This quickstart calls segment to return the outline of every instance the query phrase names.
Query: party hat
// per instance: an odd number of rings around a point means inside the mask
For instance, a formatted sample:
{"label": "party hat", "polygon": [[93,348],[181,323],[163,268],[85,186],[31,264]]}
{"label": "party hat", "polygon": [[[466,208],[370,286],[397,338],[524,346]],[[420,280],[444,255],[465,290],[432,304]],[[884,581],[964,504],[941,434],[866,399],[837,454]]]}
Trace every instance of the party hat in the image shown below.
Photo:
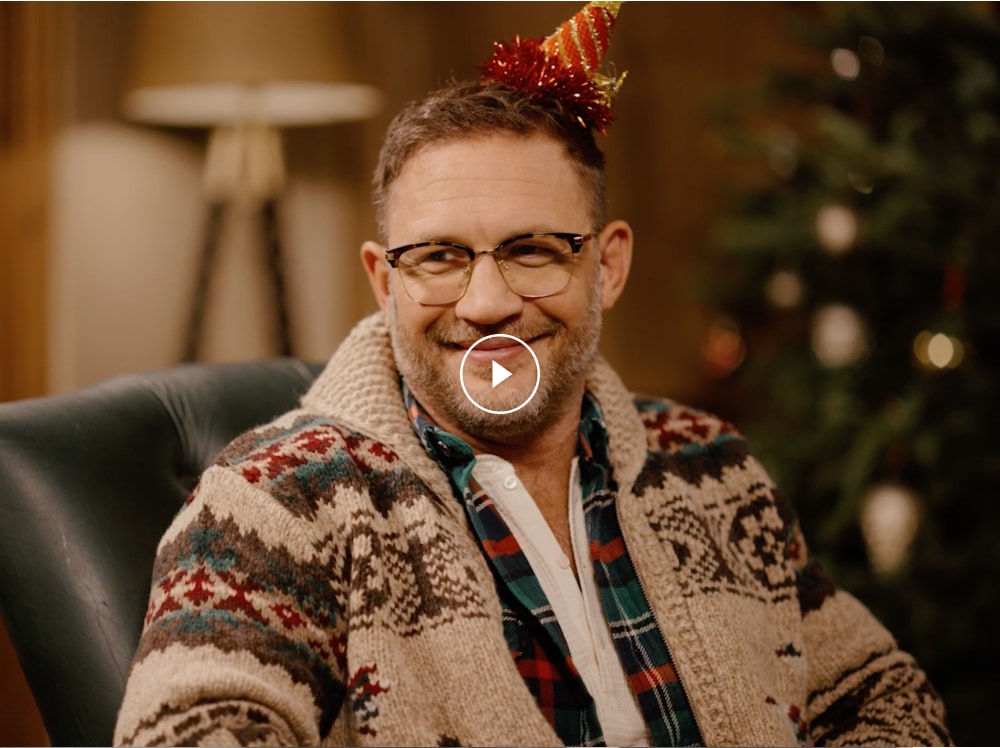
{"label": "party hat", "polygon": [[494,42],[493,56],[481,66],[483,76],[533,95],[551,97],[559,101],[571,118],[584,127],[593,127],[603,132],[612,119],[612,108],[616,94],[625,78],[625,74],[615,78],[598,73],[597,69],[606,53],[622,2],[598,1],[589,3],[544,39],[516,39],[506,42]]}

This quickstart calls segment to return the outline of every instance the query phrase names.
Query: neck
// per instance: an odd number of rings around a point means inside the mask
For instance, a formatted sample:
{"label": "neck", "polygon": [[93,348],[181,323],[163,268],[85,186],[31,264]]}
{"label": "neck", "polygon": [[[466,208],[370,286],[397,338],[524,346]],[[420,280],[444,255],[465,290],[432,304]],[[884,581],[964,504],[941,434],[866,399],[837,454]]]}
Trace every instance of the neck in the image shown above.
{"label": "neck", "polygon": [[508,461],[517,468],[532,471],[538,469],[563,471],[561,466],[569,464],[575,454],[578,435],[580,412],[579,400],[575,400],[574,407],[567,408],[548,424],[523,437],[507,441],[501,441],[477,438],[473,435],[462,434],[463,438],[473,447],[474,452],[494,454]]}
{"label": "neck", "polygon": [[516,469],[530,472],[542,470],[549,471],[568,472],[569,465],[576,453],[581,405],[585,385],[581,382],[565,400],[555,415],[526,434],[504,438],[494,438],[470,433],[442,414],[428,410],[439,426],[467,442],[477,454],[487,453],[496,455],[511,463]]}

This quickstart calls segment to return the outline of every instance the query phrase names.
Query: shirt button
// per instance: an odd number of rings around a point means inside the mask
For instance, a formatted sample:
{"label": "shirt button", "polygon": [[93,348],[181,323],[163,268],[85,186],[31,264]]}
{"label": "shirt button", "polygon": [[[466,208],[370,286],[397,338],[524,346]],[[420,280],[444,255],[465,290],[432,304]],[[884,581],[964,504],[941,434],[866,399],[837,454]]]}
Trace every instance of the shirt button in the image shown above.
{"label": "shirt button", "polygon": [[513,475],[509,475],[504,479],[503,484],[506,489],[511,490],[517,488],[518,484],[517,478]]}
{"label": "shirt button", "polygon": [[570,562],[568,557],[564,553],[559,557],[557,562],[560,568],[565,569],[563,570],[570,568]]}

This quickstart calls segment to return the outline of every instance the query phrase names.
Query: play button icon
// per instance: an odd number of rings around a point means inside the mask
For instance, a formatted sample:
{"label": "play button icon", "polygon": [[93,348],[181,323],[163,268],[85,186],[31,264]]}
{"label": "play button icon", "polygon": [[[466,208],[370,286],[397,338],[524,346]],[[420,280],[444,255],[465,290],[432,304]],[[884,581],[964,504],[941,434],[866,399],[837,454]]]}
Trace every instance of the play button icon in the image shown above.
{"label": "play button icon", "polygon": [[495,388],[500,384],[508,379],[513,373],[495,361],[492,361],[492,387]]}
{"label": "play button icon", "polygon": [[[482,337],[466,350],[461,362],[460,379],[463,392],[470,402],[482,411],[497,415],[513,413],[528,404],[538,391],[540,380],[540,369],[537,356],[528,344],[513,335],[498,333]],[[487,407],[472,394],[466,380],[469,357],[478,346],[484,346],[475,357],[477,364],[470,369],[469,379],[482,400],[494,407]],[[514,346],[522,346],[530,355],[530,360],[518,354]],[[489,372],[483,371],[487,359],[494,355],[503,360],[504,365],[494,359],[489,361]],[[488,380],[489,388],[483,390]],[[500,339],[509,339],[512,344]],[[533,378],[530,370],[534,369]]]}

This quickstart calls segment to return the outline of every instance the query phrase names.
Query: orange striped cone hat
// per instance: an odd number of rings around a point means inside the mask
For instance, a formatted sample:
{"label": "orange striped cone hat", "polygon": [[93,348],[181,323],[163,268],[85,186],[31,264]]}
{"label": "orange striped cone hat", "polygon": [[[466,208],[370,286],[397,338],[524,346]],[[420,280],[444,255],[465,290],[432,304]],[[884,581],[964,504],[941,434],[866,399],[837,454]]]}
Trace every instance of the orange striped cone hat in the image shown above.
{"label": "orange striped cone hat", "polygon": [[612,119],[612,106],[626,74],[613,78],[597,72],[607,50],[622,2],[598,1],[589,3],[544,39],[516,39],[505,42],[494,42],[493,56],[480,67],[485,79],[494,80],[533,95],[553,97],[561,103],[569,116],[583,127],[594,127],[603,133]]}

